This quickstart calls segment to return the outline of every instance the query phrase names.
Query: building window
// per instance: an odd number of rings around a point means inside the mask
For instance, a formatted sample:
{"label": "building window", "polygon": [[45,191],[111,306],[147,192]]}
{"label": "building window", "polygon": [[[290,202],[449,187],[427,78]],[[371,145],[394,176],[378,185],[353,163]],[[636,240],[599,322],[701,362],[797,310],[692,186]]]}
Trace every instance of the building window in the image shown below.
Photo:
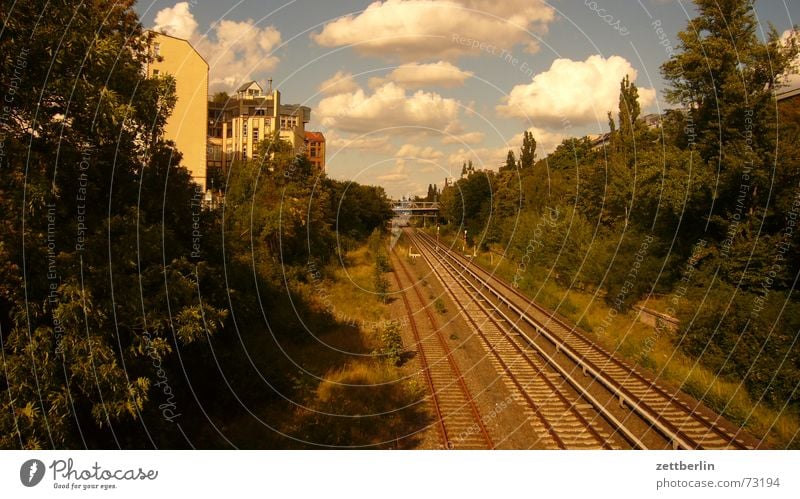
{"label": "building window", "polygon": [[252,132],[253,140],[254,143],[258,141],[259,139],[259,129],[254,127]]}
{"label": "building window", "polygon": [[243,124],[243,137],[247,137],[248,133],[248,125],[246,121]]}
{"label": "building window", "polygon": [[243,160],[247,160],[247,145],[243,145],[242,152],[242,158]]}
{"label": "building window", "polygon": [[154,55],[156,56],[160,56],[160,43],[154,43],[153,47]]}
{"label": "building window", "polygon": [[221,161],[222,157],[222,150],[221,146],[217,145],[209,145],[207,152],[207,160],[212,161]]}

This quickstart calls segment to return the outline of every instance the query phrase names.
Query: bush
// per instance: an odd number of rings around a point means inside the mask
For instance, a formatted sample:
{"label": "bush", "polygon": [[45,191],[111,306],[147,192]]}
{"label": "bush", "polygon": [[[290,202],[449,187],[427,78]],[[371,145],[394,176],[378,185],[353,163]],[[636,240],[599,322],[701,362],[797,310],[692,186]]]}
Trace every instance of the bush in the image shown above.
{"label": "bush", "polygon": [[396,321],[387,321],[384,326],[380,334],[380,339],[382,347],[379,353],[383,357],[391,364],[396,366],[400,364],[404,349],[400,332],[400,324]]}

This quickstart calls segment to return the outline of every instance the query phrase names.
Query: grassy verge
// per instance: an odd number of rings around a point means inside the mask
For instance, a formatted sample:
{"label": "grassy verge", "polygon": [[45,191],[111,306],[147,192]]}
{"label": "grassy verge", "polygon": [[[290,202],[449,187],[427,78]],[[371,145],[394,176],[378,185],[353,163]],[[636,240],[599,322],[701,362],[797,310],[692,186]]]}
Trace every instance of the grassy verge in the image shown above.
{"label": "grassy verge", "polygon": [[[635,310],[615,311],[594,294],[564,287],[547,278],[547,270],[530,268],[518,275],[517,263],[488,252],[478,252],[475,262],[509,282],[513,281],[516,275],[520,291],[540,304],[557,312],[586,330],[595,341],[629,361],[648,371],[662,382],[687,392],[730,420],[745,427],[750,433],[764,440],[768,448],[797,448],[800,443],[797,439],[800,431],[800,415],[795,411],[774,407],[755,401],[740,382],[719,376],[682,352],[675,344],[680,340],[675,334],[663,331],[657,334],[655,328],[639,321]],[[656,310],[665,310],[665,297],[648,301],[647,306]]]}
{"label": "grassy verge", "polygon": [[[295,275],[308,275],[292,283],[293,300],[303,305],[301,318],[287,312],[280,317],[283,330],[270,335],[261,330],[247,333],[245,346],[270,384],[259,382],[253,384],[266,392],[271,388],[280,394],[252,409],[252,414],[237,408],[224,418],[220,427],[229,441],[240,447],[255,448],[319,448],[342,447],[367,448],[415,448],[418,442],[415,432],[429,424],[423,402],[424,390],[415,381],[404,378],[399,368],[395,366],[397,345],[387,345],[387,321],[390,317],[388,305],[375,290],[376,254],[365,245],[346,254],[340,264],[297,271]],[[206,446],[225,446],[213,443]]]}

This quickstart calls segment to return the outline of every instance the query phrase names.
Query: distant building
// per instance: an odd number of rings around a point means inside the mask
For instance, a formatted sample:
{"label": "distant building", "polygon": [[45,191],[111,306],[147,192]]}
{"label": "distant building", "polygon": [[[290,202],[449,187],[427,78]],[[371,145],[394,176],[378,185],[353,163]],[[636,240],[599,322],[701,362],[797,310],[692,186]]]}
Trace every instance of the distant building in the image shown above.
{"label": "distant building", "polygon": [[173,111],[167,120],[164,131],[164,137],[174,142],[178,151],[183,155],[182,165],[188,169],[194,182],[206,190],[206,129],[196,124],[205,122],[207,115],[208,75],[209,67],[207,63],[187,40],[156,32],[150,47],[151,52],[157,59],[146,66],[147,77],[170,75],[175,78],[177,102]]}
{"label": "distant building", "polygon": [[237,89],[236,94],[224,102],[208,102],[207,122],[208,150],[208,167],[213,177],[217,178],[235,160],[245,160],[252,157],[259,141],[276,133],[283,139],[290,143],[297,154],[301,154],[305,146],[305,125],[310,119],[310,108],[298,105],[280,105],[281,93],[273,87],[270,79],[266,93],[257,82],[253,81],[244,84]]}
{"label": "distant building", "polygon": [[601,134],[593,134],[587,136],[590,141],[592,151],[593,150],[598,150],[603,149],[609,145],[611,137],[611,132]]}
{"label": "distant building", "polygon": [[325,169],[326,147],[324,135],[320,132],[305,132],[305,149],[306,155],[314,167],[319,171],[324,171]]}
{"label": "distant building", "polygon": [[642,120],[648,128],[661,128],[662,124],[662,120],[663,116],[657,113],[652,113],[646,115],[642,117]]}
{"label": "distant building", "polygon": [[778,102],[797,99],[800,95],[800,75],[790,75],[784,83],[786,85],[778,89],[775,96]]}

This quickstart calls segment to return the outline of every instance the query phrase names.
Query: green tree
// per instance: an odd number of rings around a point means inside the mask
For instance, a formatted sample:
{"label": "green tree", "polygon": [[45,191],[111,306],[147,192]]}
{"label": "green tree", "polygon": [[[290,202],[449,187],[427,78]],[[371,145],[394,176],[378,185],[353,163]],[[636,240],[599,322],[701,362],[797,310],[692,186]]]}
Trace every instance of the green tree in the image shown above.
{"label": "green tree", "polygon": [[517,163],[516,158],[513,151],[509,149],[507,156],[505,164],[501,168],[501,170],[507,170],[514,171],[517,167]]}
{"label": "green tree", "polygon": [[638,122],[641,111],[639,100],[638,90],[635,84],[631,82],[627,74],[620,83],[619,108],[618,117],[620,134],[622,138],[622,142],[627,145],[635,139],[635,132],[638,128]]}
{"label": "green tree", "polygon": [[521,148],[519,161],[520,163],[520,169],[524,170],[528,170],[532,168],[535,162],[536,142],[531,132],[527,130],[523,132],[523,143]]}
{"label": "green tree", "polygon": [[[143,32],[130,0],[119,2],[96,2],[78,9],[68,3],[25,2],[6,9],[6,24],[0,39],[4,75],[15,75],[17,85],[12,102],[4,102],[9,117],[0,121],[0,132],[5,138],[6,160],[0,180],[0,202],[6,215],[0,235],[0,322],[4,363],[0,383],[8,389],[0,404],[0,447],[141,446],[141,419],[159,410],[166,393],[157,384],[166,373],[175,374],[173,353],[178,347],[187,353],[221,329],[227,314],[213,299],[200,301],[196,291],[205,284],[204,263],[192,257],[192,200],[196,191],[174,145],[163,141],[163,127],[175,101],[172,78],[142,79],[142,67],[148,60],[149,36]],[[165,442],[171,425],[158,416],[148,423],[152,436]],[[110,434],[109,427],[131,430]]]}
{"label": "green tree", "polygon": [[227,103],[230,99],[229,93],[222,91],[215,93],[212,98],[211,101],[216,104],[223,104]]}

